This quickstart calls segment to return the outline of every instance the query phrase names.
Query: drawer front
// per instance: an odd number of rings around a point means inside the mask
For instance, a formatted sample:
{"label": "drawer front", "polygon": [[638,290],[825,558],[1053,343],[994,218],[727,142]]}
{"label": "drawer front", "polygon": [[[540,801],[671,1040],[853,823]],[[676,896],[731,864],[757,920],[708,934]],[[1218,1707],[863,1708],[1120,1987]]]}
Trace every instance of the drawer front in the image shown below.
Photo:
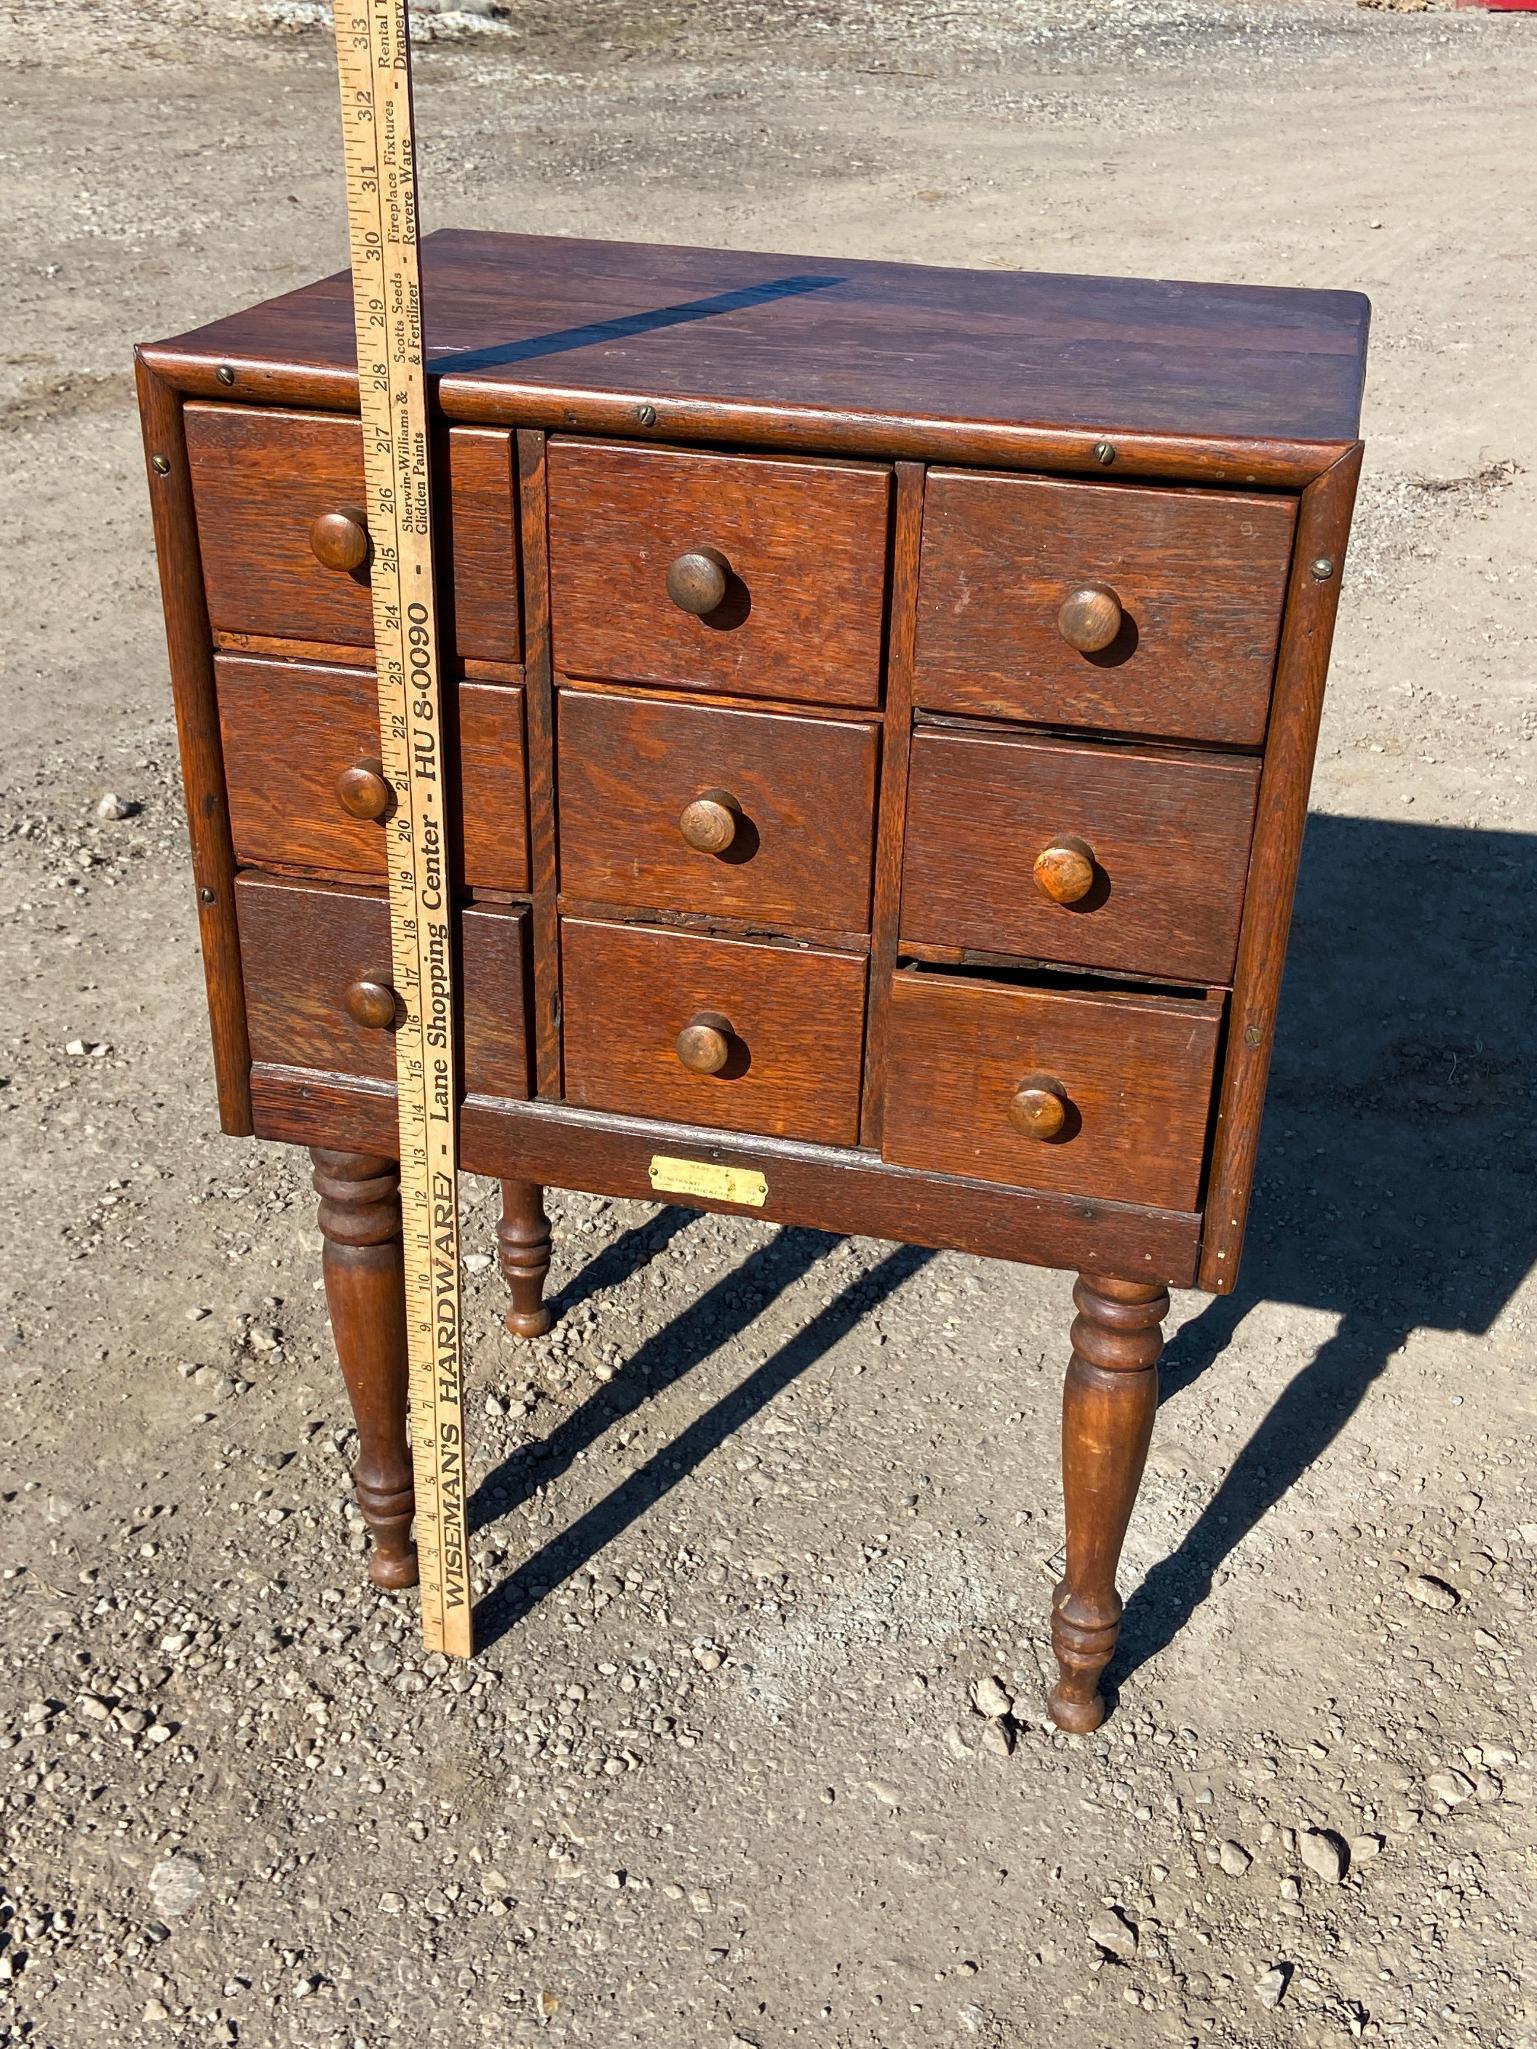
{"label": "drawer front", "polygon": [[1288,498],[932,471],[927,482],[920,575],[916,699],[924,707],[1150,735],[1256,746],[1263,741],[1294,525],[1294,502]]}
{"label": "drawer front", "polygon": [[562,923],[562,987],[566,1099],[578,1106],[843,1146],[857,1141],[866,972],[864,958],[825,949],[797,950],[569,918]]}
{"label": "drawer front", "polygon": [[1220,1019],[1219,1005],[1140,997],[1070,993],[913,972],[894,977],[884,1147],[886,1158],[902,1165],[1024,1187],[1187,1211],[1198,1201]]}
{"label": "drawer front", "polygon": [[756,919],[812,930],[854,933],[868,928],[878,730],[873,724],[675,704],[565,690],[559,700],[559,800],[561,888],[568,895],[596,902]]}
{"label": "drawer front", "polygon": [[[316,522],[364,505],[361,427],[356,418],[191,403],[184,414],[207,603],[213,630],[369,648],[373,635],[368,565],[349,569],[337,556],[350,532],[345,525],[323,529],[318,539],[334,566],[317,555]],[[444,642],[462,659],[517,661],[520,657],[514,474],[510,436],[505,430],[454,428],[449,432],[449,488],[433,501],[442,558],[453,562],[452,588],[440,587]]]}
{"label": "drawer front", "polygon": [[[237,878],[236,899],[252,1060],[394,1082],[395,1050],[391,1025],[359,1021],[379,1013],[359,983],[388,987],[392,979],[387,897],[320,883],[246,874]],[[460,922],[461,1086],[464,1092],[526,1100],[531,1091],[528,1043],[528,912],[485,904],[466,908]]]}
{"label": "drawer front", "polygon": [[556,439],[548,450],[551,604],[555,666],[566,675],[698,688],[716,692],[867,706],[879,701],[890,472],[875,466],[728,456]]}
{"label": "drawer front", "polygon": [[[376,683],[372,671],[221,655],[215,664],[221,734],[236,858],[243,863],[306,867],[384,877],[386,857],[385,823],[394,805],[377,771],[380,745]],[[450,745],[451,812],[456,828],[455,872],[468,887],[519,892],[528,888],[528,838],[522,690],[514,686],[461,683],[447,687],[448,716],[457,719],[457,746]]]}
{"label": "drawer front", "polygon": [[925,729],[913,736],[901,918],[902,938],[917,944],[948,945],[1173,980],[1224,982],[1232,973],[1259,776],[1259,763],[1242,757],[1182,757],[1139,749]]}

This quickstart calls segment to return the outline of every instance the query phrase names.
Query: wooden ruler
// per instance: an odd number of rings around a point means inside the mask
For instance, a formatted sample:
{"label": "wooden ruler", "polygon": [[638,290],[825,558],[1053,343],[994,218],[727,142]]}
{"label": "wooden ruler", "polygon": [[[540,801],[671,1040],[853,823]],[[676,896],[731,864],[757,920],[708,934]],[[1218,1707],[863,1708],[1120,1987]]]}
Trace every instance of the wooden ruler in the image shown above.
{"label": "wooden ruler", "polygon": [[429,447],[410,64],[405,0],[336,0],[335,13],[367,502],[382,760],[396,803],[386,831],[394,982],[405,1013],[396,1038],[411,1420],[423,1636],[428,1649],[468,1657],[472,1646],[466,1498],[456,1140],[457,1066],[442,702],[434,589]]}

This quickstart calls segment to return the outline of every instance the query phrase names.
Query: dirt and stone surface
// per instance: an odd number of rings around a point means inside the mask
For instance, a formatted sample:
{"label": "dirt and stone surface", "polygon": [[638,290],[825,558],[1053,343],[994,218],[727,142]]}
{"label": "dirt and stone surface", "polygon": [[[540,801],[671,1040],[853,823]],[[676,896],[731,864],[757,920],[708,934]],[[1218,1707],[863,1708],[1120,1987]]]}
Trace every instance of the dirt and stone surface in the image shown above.
{"label": "dirt and stone surface", "polygon": [[1234,1301],[1177,1300],[1158,1435],[1128,1549],[1118,1711],[1100,1735],[1069,1740],[1043,1723],[1044,1612],[1061,1544],[1054,1432],[1068,1308],[1063,1277],[569,1194],[556,1200],[558,1328],[528,1348],[502,1334],[490,1188],[465,1192],[483,1655],[454,1668],[420,1653],[412,1601],[368,1589],[303,1158],[217,1136],[128,349],[338,264],[343,238],[331,56],[313,8],[111,4],[4,8],[5,183],[3,928],[4,1292],[0,1321],[0,2042],[49,2045],[560,2043],[733,2049],[1385,2043],[1533,2049],[1533,1796],[1532,997],[1537,848],[1532,765],[1537,426],[1531,343],[1537,21],[1466,13],[1111,0],[728,0],[711,7],[591,0],[445,15],[419,66],[430,221],[1015,266],[1364,287],[1376,301],[1367,473],[1325,728],[1248,1267]]}

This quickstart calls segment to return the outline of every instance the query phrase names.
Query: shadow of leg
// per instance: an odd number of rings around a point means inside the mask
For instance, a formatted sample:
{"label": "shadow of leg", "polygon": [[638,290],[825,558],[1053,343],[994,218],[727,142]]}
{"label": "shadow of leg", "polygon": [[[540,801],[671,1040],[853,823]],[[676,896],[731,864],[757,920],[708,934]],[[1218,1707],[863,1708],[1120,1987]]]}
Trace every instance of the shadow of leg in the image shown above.
{"label": "shadow of leg", "polygon": [[[726,1439],[825,1354],[934,1255],[922,1249],[903,1246],[888,1254],[873,1270],[849,1286],[729,1394],[721,1398],[663,1450],[655,1454],[608,1495],[537,1552],[482,1601],[476,1617],[476,1644],[484,1649],[526,1616],[533,1606],[635,1522]],[[810,1234],[786,1232],[776,1243]],[[817,1240],[818,1256],[830,1241]]]}
{"label": "shadow of leg", "polygon": [[643,1223],[627,1230],[621,1237],[594,1256],[548,1304],[553,1323],[580,1303],[605,1290],[622,1284],[668,1245],[670,1241],[696,1219],[697,1212],[670,1207]]}
{"label": "shadow of leg", "polygon": [[1306,1368],[1298,1373],[1265,1417],[1176,1551],[1156,1566],[1128,1604],[1113,1668],[1121,1681],[1164,1649],[1188,1622],[1209,1593],[1215,1573],[1237,1545],[1332,1442],[1407,1333],[1402,1321],[1348,1315]]}

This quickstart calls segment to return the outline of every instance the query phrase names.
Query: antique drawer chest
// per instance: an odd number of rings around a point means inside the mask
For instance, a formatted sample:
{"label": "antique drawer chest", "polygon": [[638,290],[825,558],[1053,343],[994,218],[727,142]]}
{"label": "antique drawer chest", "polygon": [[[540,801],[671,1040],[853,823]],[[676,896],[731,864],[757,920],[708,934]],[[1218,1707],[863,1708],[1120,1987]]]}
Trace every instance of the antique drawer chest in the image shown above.
{"label": "antique drawer chest", "polygon": [[[1092,1729],[1121,1616],[1114,1572],[1149,1441],[1168,1285],[1232,1289],[1242,1241],[1320,707],[1357,474],[1367,306],[1358,295],[959,271],[447,232],[423,243],[453,798],[449,867],[459,918],[463,1164],[504,1182],[501,1252],[517,1333],[547,1328],[545,1184],[665,1200],[1076,1270],[1063,1431],[1067,1566],[1052,1609],[1058,1723]],[[359,1426],[358,1489],[381,1585],[412,1582],[384,828],[394,795],[381,773],[349,278],[344,274],[139,354],[140,389],[224,1129],[312,1147],[333,1327]]]}

